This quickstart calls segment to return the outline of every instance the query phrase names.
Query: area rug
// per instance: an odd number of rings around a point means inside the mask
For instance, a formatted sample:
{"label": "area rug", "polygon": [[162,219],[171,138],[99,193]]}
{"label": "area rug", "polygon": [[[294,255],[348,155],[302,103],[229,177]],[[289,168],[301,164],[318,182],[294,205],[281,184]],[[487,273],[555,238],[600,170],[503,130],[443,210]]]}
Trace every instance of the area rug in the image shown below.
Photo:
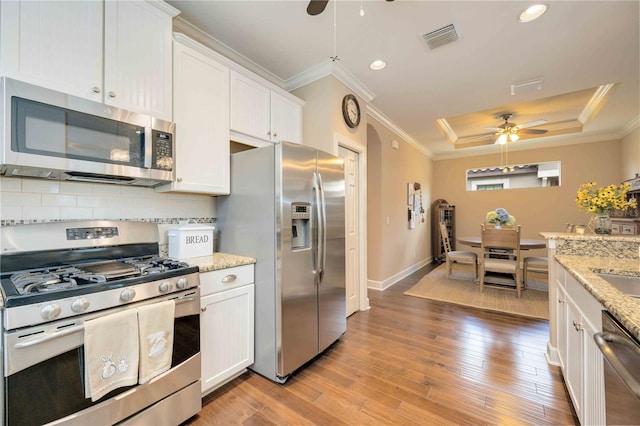
{"label": "area rug", "polygon": [[517,315],[548,320],[549,311],[548,292],[530,289],[522,291],[521,298],[517,298],[516,292],[512,290],[507,290],[485,287],[483,292],[479,292],[479,284],[474,282],[472,272],[462,271],[455,268],[448,280],[446,276],[446,264],[442,264],[424,277],[415,285],[404,293],[406,295],[488,310],[502,312]]}

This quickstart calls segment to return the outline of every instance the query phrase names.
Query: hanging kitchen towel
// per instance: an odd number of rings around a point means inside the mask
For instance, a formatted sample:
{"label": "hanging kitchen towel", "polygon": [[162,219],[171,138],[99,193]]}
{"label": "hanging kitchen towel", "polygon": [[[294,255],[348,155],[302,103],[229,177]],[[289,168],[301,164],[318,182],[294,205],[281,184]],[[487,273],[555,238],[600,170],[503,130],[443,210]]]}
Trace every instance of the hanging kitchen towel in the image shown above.
{"label": "hanging kitchen towel", "polygon": [[172,300],[167,301],[144,306],[138,308],[138,316],[140,351],[139,383],[144,384],[156,376],[168,370],[171,366],[174,335],[174,324],[175,302]]}
{"label": "hanging kitchen towel", "polygon": [[137,384],[138,373],[139,347],[137,313],[136,309],[130,309],[91,320],[85,321],[84,326],[85,391],[85,397],[91,397],[92,401],[96,401],[109,392],[119,387]]}

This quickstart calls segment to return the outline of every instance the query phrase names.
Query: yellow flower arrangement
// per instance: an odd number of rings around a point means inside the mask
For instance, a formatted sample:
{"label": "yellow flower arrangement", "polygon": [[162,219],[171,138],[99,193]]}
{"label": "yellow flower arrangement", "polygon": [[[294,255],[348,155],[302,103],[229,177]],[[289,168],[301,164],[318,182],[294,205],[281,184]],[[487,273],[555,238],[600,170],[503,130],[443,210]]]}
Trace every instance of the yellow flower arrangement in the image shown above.
{"label": "yellow flower arrangement", "polygon": [[630,189],[629,183],[625,183],[618,185],[613,184],[605,187],[595,188],[596,182],[581,184],[577,192],[576,203],[581,211],[583,208],[585,211],[601,215],[609,214],[613,210],[626,210],[630,208],[636,208],[636,200],[633,198],[627,201],[627,193]]}

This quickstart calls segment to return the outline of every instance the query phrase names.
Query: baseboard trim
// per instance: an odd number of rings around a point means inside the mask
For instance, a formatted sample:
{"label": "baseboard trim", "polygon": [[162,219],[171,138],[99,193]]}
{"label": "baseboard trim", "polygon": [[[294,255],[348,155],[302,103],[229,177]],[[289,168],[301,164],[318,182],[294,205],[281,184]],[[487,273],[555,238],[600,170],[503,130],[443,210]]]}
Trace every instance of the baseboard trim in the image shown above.
{"label": "baseboard trim", "polygon": [[384,291],[412,273],[432,262],[433,258],[431,256],[427,258],[420,261],[384,280],[385,281],[368,280],[367,285],[368,289],[373,290]]}

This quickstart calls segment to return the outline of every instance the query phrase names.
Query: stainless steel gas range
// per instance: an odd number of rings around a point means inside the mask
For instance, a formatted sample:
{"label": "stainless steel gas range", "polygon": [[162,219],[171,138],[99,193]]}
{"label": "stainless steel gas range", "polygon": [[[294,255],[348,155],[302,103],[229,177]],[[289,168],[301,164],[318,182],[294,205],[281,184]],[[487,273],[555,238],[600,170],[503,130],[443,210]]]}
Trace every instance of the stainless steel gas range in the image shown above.
{"label": "stainless steel gas range", "polygon": [[[200,378],[199,281],[198,268],[159,256],[158,227],[152,223],[117,221],[78,221],[23,225],[2,228],[0,248],[0,287],[4,301],[2,309],[2,357],[3,385],[0,391],[3,403],[3,425],[49,424],[178,424],[197,413],[201,409]],[[150,379],[123,386],[118,385],[97,400],[90,390],[93,377],[87,367],[98,354],[88,350],[87,331],[99,320],[107,320],[136,312],[135,319],[161,303],[173,312],[173,321],[169,320],[169,335],[156,346],[166,358],[166,367]],[[112,352],[101,355],[104,366],[97,379],[103,379],[132,365],[132,354],[118,364]],[[143,338],[132,353],[140,357],[157,355],[143,352]],[[125,324],[127,335],[138,332],[136,320]],[[98,344],[106,345],[119,339],[111,336]],[[167,322],[166,315],[153,321]],[[143,336],[141,329],[135,336]]]}

